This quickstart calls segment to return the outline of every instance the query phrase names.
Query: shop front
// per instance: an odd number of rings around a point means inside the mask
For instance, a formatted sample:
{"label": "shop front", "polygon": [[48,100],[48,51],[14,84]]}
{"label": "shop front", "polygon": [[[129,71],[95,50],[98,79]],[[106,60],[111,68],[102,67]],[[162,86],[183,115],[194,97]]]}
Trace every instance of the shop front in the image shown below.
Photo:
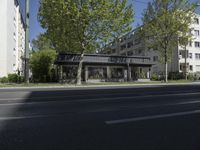
{"label": "shop front", "polygon": [[[117,82],[132,81],[136,81],[139,79],[150,79],[150,74],[151,68],[153,64],[150,59],[149,57],[141,57],[137,56],[129,57],[124,56],[106,55],[90,54],[86,54],[83,59],[82,78],[83,81],[88,82],[112,82],[110,81]],[[74,82],[76,78],[76,74],[78,65],[80,60],[80,55],[78,54],[60,54],[56,62],[58,69],[59,81],[62,82]]]}

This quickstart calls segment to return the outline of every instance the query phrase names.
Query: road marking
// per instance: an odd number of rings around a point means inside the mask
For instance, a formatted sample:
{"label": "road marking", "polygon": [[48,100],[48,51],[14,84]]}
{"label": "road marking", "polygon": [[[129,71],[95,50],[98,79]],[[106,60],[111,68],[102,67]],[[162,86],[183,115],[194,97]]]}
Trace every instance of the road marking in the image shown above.
{"label": "road marking", "polygon": [[190,104],[196,104],[200,103],[200,101],[198,101],[195,99],[191,99],[189,100],[193,100],[195,101],[181,102],[166,104],[157,104],[153,105],[139,106],[129,106],[131,105],[127,106],[123,106],[118,108],[111,108],[105,109],[104,107],[104,109],[90,110],[85,111],[91,113],[107,112],[118,111],[129,110],[135,108],[133,109],[148,108],[160,107],[171,106],[185,105]]}
{"label": "road marking", "polygon": [[54,117],[67,116],[69,114],[69,113],[73,113],[74,112],[67,112],[68,114],[64,113],[59,113],[51,114],[47,114],[41,115],[43,114],[39,115],[41,114],[36,115],[32,115],[22,116],[12,116],[4,117],[0,117],[0,121],[15,120],[21,120],[30,119],[45,118]]}
{"label": "road marking", "polygon": [[[165,95],[152,95],[140,96],[122,97],[106,98],[94,98],[78,100],[59,100],[45,101],[29,102],[25,102],[25,99],[14,99],[17,100],[21,100],[24,102],[17,102],[3,103],[1,104],[0,102],[0,106],[5,106],[22,105],[38,105],[42,104],[59,103],[69,103],[86,102],[94,102],[103,101],[107,101],[122,100],[123,102],[123,99],[138,99],[151,97],[155,97],[166,96],[168,95],[169,96],[169,94],[167,94]],[[197,99],[189,99],[190,101],[174,103],[175,104],[163,104],[164,106],[167,105],[181,105],[186,104],[199,103],[200,101],[197,101]],[[175,95],[196,95],[200,94],[200,93],[185,93],[183,94],[171,94],[170,93],[170,97],[172,95],[174,96]],[[49,99],[53,99],[56,97],[48,97]],[[4,99],[4,101],[8,101],[11,99]],[[58,97],[61,98],[66,98],[64,97]],[[182,100],[186,100],[188,99],[184,99]],[[39,99],[39,98],[40,97],[36,98]],[[45,98],[46,100],[47,98],[47,97]],[[32,99],[31,97],[30,99]],[[194,101],[191,101],[192,100]]]}
{"label": "road marking", "polygon": [[27,119],[40,118],[48,117],[48,115],[36,115],[34,116],[28,116],[14,117],[0,117],[0,121],[13,120],[18,120]]}
{"label": "road marking", "polygon": [[[126,99],[137,98],[147,98],[156,97],[171,96],[182,96],[195,95],[199,95],[200,93],[200,92],[196,92],[192,93],[185,93],[171,94],[167,94],[153,95],[135,96],[134,95],[130,96],[116,97],[112,98],[114,97],[108,98],[91,98],[83,100],[76,100],[70,102],[86,102],[93,101],[108,100]],[[43,96],[45,97],[40,97],[24,98],[6,98],[0,99],[0,101],[7,101],[22,100],[27,100],[42,99],[49,99],[64,98],[74,98],[71,96],[55,96],[47,97]],[[51,101],[44,101],[47,102],[53,102]],[[38,103],[40,103],[39,101]],[[42,101],[41,103],[43,103]],[[16,104],[18,104],[17,102]]]}
{"label": "road marking", "polygon": [[147,116],[141,117],[129,118],[116,120],[106,121],[104,122],[108,125],[117,124],[119,124],[134,122],[143,121],[150,120],[159,119],[173,117],[182,116],[186,115],[199,114],[200,112],[200,110],[196,110],[192,111],[182,112],[177,113],[165,114],[159,115]]}

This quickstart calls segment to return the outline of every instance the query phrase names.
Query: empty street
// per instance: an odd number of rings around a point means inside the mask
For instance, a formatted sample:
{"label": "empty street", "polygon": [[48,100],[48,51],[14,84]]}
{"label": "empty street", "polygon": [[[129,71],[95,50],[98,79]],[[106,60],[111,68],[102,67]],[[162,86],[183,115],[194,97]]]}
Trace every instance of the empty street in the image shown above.
{"label": "empty street", "polygon": [[200,137],[200,84],[192,85],[167,85],[116,87],[110,87],[66,88],[26,88],[0,89],[0,149],[5,150],[42,150],[46,149],[51,150],[130,150],[200,150],[200,145],[199,141]]}

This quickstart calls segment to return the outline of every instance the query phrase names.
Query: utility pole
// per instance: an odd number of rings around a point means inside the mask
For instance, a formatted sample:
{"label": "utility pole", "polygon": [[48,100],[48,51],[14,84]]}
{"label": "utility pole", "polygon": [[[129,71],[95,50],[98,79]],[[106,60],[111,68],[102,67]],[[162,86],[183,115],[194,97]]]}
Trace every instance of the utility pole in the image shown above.
{"label": "utility pole", "polygon": [[25,25],[26,23],[25,28],[26,28],[25,35],[25,66],[24,70],[25,68],[24,73],[25,83],[29,83],[29,24],[30,26],[29,19],[30,16],[29,15],[30,4],[30,0],[26,0],[26,13],[25,18],[26,22]]}

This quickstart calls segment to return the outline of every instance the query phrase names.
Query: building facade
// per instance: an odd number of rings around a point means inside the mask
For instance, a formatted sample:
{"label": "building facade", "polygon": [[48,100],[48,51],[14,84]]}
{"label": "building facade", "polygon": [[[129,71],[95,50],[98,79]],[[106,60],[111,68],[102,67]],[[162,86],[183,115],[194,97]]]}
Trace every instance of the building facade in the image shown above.
{"label": "building facade", "polygon": [[[100,82],[113,81],[117,82],[128,81],[134,81],[138,79],[139,78],[139,74],[135,69],[139,67],[144,68],[151,68],[153,64],[150,59],[149,57],[136,56],[132,57],[125,56],[96,54],[85,54],[83,59],[82,76],[83,81],[88,82]],[[80,54],[60,54],[56,62],[58,73],[60,83],[61,82],[70,82],[75,81],[77,73],[77,68],[79,63],[81,59]],[[148,80],[150,76],[150,74],[148,71],[145,75]]]}
{"label": "building facade", "polygon": [[21,13],[20,8],[18,1],[19,0],[1,0],[0,3],[0,19],[1,17],[0,31],[0,77],[6,76],[11,73],[16,73],[22,75],[23,73],[23,59],[25,48],[25,43],[24,45],[25,39],[25,27],[23,18]]}
{"label": "building facade", "polygon": [[[184,72],[185,70],[185,57],[186,57],[187,71],[189,73],[200,72],[200,15],[196,14],[191,25],[191,29],[192,35],[193,35],[192,40],[186,47],[186,55],[185,54],[185,48],[177,44],[172,52],[172,56],[171,61],[168,65],[168,72]],[[116,44],[117,43],[112,43],[106,47],[106,48],[98,53],[109,54],[127,56],[147,56],[151,58],[151,60],[156,64],[152,66],[151,70],[151,74],[155,74],[162,75],[164,74],[165,66],[161,62],[160,58],[159,53],[153,50],[150,50],[145,47],[145,43],[143,41],[142,37],[138,36],[138,31],[139,27],[125,36],[121,38],[121,39],[120,43]]]}

